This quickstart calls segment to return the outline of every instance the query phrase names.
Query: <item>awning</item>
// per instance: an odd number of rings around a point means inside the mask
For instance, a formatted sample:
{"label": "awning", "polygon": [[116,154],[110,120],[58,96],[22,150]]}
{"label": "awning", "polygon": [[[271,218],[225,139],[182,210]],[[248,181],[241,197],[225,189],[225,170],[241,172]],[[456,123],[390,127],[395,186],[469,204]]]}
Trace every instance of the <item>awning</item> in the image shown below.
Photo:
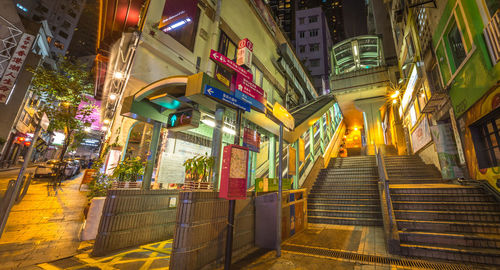
{"label": "awning", "polygon": [[[149,122],[156,121],[164,123],[168,122],[168,115],[173,112],[184,109],[198,107],[203,107],[209,111],[214,112],[217,106],[221,106],[220,102],[205,95],[204,90],[207,85],[221,90],[230,94],[231,90],[228,87],[204,73],[199,73],[189,76],[177,76],[165,78],[152,83],[139,90],[135,95],[124,98],[121,115],[142,121]],[[290,143],[295,141],[327,111],[334,103],[334,99],[333,95],[326,95],[295,108],[291,112],[295,119],[295,129],[292,131],[284,131],[284,140]],[[243,117],[275,135],[279,135],[279,121],[272,114],[272,108],[267,107],[266,114],[252,110],[243,114]],[[223,106],[234,109],[230,104],[222,104]]]}

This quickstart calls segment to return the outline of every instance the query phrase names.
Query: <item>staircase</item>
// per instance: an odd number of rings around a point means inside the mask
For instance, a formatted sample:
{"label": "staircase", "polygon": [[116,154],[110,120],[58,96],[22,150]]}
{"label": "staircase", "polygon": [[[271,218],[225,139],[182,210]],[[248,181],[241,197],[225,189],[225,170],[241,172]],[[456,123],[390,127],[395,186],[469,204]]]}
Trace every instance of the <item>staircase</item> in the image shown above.
{"label": "staircase", "polygon": [[377,183],[378,179],[378,173],[375,156],[356,156],[358,157],[336,158],[331,161],[327,168],[321,170],[310,192],[308,199],[308,222],[313,223],[349,225],[381,226],[382,223],[378,189]]}
{"label": "staircase", "polygon": [[397,157],[385,157],[389,179],[391,197],[401,244],[401,251],[403,256],[419,257],[457,261],[468,263],[492,264],[500,265],[500,204],[493,195],[478,186],[466,186],[442,183],[435,173],[436,170],[422,163],[418,157],[404,156]]}

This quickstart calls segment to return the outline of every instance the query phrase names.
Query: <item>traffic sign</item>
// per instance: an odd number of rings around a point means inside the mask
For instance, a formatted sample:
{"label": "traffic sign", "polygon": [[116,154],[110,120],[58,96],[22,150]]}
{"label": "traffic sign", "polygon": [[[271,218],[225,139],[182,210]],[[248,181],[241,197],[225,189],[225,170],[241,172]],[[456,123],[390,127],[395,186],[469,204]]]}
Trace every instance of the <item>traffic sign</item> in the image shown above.
{"label": "traffic sign", "polygon": [[265,93],[263,89],[254,83],[250,80],[247,80],[245,77],[238,75],[236,77],[236,90],[240,91],[258,101],[262,103],[265,103]]}
{"label": "traffic sign", "polygon": [[206,85],[204,90],[204,94],[211,97],[219,100],[244,110],[248,112],[250,112],[250,104],[239,99],[232,95],[212,86],[208,85]]}
{"label": "traffic sign", "polygon": [[256,110],[260,112],[265,113],[266,111],[266,106],[262,103],[251,97],[239,91],[235,91],[234,94],[235,97],[249,104]]}

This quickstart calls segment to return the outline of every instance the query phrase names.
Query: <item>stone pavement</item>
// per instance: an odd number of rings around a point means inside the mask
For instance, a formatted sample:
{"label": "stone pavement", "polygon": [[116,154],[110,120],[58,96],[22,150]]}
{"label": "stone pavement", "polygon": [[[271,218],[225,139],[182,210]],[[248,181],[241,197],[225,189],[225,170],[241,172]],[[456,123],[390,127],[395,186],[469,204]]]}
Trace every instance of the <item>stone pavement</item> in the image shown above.
{"label": "stone pavement", "polygon": [[84,219],[83,210],[87,204],[86,193],[78,191],[83,173],[72,179],[64,181],[61,186],[55,189],[47,187],[47,180],[36,181],[31,184],[26,195],[21,203],[13,207],[9,216],[5,230],[0,240],[0,269],[13,269],[34,268],[35,264],[51,261],[77,254],[77,250],[80,244],[79,235]]}

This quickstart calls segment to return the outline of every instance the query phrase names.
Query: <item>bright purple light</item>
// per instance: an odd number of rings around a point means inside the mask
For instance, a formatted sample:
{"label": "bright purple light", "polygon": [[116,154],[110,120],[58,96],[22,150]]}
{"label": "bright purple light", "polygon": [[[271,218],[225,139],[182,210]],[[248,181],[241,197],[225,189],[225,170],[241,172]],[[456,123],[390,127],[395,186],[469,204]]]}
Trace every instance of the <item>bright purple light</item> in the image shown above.
{"label": "bright purple light", "polygon": [[[84,107],[88,105],[92,105],[95,107],[92,113],[87,117],[86,122],[91,122],[91,129],[94,130],[101,130],[102,124],[100,121],[101,119],[101,101],[96,100],[92,97],[88,97],[89,102],[81,102],[78,109],[80,110]],[[77,120],[82,118],[81,114],[76,116]]]}

